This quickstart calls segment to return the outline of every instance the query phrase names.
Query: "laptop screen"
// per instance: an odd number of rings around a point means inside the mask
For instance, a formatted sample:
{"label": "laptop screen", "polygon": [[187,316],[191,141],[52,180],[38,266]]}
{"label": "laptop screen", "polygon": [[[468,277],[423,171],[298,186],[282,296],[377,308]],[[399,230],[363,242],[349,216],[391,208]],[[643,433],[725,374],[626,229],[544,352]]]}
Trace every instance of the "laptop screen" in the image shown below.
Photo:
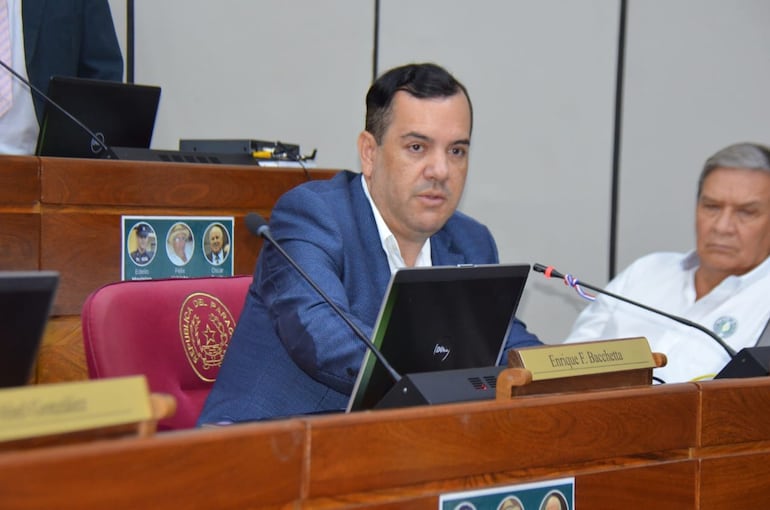
{"label": "laptop screen", "polygon": [[4,325],[0,329],[0,344],[3,354],[0,358],[0,387],[24,386],[30,379],[35,360],[53,302],[59,279],[58,273],[51,271],[0,271],[0,322]]}
{"label": "laptop screen", "polygon": [[[402,269],[392,275],[371,339],[397,372],[404,374],[493,366],[497,364],[502,354],[506,338],[525,285],[530,265],[511,265],[448,266]],[[373,408],[394,384],[392,378],[372,353],[367,350],[347,408],[350,411]]]}
{"label": "laptop screen", "polygon": [[[48,96],[98,137],[108,147],[130,147],[149,148],[154,127],[160,96],[160,87],[90,79],[53,76],[49,83]],[[43,156],[94,158],[104,158],[104,148],[90,136],[87,131],[53,105],[46,103],[37,143],[36,155]]]}

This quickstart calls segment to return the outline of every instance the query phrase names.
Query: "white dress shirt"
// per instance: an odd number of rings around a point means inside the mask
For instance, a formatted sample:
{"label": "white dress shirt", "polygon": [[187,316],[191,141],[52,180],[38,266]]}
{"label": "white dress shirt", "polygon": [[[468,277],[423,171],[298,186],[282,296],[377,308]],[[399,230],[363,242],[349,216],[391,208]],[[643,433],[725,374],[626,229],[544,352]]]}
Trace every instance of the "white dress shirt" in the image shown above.
{"label": "white dress shirt", "polygon": [[[372,199],[367,186],[366,179],[362,176],[361,180],[365,196],[366,196],[372,209],[382,246],[387,258],[391,274],[395,272],[397,269],[406,267],[397,242],[395,237],[386,224]],[[415,262],[415,267],[427,267],[432,266],[430,239],[427,239],[423,245],[419,253]]]}
{"label": "white dress shirt", "polygon": [[[39,128],[30,89],[14,76],[12,82],[13,103],[9,111],[4,115],[0,117],[0,154],[13,154],[30,155],[34,153],[38,136]],[[8,0],[10,22],[13,69],[27,80],[27,75],[23,37],[21,9],[21,0]],[[7,73],[6,69],[0,68],[0,72]]]}
{"label": "white dress shirt", "polygon": [[[606,290],[676,316],[683,317],[702,325],[718,334],[736,352],[745,347],[754,346],[770,316],[770,257],[746,275],[728,277],[707,295],[695,300],[694,274],[699,264],[697,253],[655,253],[638,259],[609,283]],[[578,317],[566,342],[645,336],[649,341],[652,351],[667,354],[668,366],[655,370],[655,375],[667,382],[679,382],[712,377],[722,369],[730,359],[726,351],[708,335],[672,320],[600,294]]]}

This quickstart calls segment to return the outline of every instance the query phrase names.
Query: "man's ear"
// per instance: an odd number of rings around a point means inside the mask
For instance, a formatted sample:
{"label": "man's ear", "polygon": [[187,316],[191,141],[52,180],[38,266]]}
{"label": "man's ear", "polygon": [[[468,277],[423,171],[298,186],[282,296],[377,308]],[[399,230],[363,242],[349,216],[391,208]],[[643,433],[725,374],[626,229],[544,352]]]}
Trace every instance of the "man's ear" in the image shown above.
{"label": "man's ear", "polygon": [[373,169],[375,153],[377,145],[373,135],[367,131],[362,131],[359,135],[357,143],[361,166],[362,174],[367,177],[370,177]]}

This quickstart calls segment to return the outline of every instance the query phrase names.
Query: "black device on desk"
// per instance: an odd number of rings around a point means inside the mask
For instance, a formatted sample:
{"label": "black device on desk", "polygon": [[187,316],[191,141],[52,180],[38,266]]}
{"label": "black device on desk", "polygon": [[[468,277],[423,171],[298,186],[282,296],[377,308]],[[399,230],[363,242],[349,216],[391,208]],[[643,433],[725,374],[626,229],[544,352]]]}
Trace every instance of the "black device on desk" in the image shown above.
{"label": "black device on desk", "polygon": [[29,381],[43,334],[53,303],[60,275],[53,271],[0,271],[0,348],[2,352],[0,359],[0,387],[11,387],[24,385]]}
{"label": "black device on desk", "polygon": [[[160,87],[101,80],[54,76],[50,81],[35,155],[42,156],[93,158],[110,157],[104,153],[111,147],[149,148],[154,128],[161,91]],[[93,139],[88,132],[77,125],[61,108],[93,132],[99,141]],[[55,102],[61,109],[52,106],[51,101]]]}
{"label": "black device on desk", "polygon": [[[373,331],[372,341],[397,372],[410,375],[412,383],[420,389],[441,389],[452,392],[451,398],[440,398],[443,402],[480,399],[482,395],[494,399],[494,391],[475,391],[483,388],[474,388],[476,378],[487,389],[494,386],[496,377],[502,367],[497,367],[530,270],[528,264],[496,265],[441,266],[401,269],[393,273]],[[351,411],[409,405],[409,387],[396,384],[371,352],[366,352],[347,409]]]}

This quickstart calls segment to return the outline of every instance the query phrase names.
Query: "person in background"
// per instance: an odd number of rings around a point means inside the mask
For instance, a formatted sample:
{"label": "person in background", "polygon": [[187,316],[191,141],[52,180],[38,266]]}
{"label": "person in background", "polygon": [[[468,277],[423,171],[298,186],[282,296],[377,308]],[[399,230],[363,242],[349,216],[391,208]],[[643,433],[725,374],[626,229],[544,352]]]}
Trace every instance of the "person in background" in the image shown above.
{"label": "person in background", "polygon": [[[370,336],[391,274],[399,268],[419,266],[498,263],[498,253],[493,237],[485,226],[456,210],[466,182],[472,125],[472,107],[466,88],[442,67],[432,64],[412,64],[390,70],[377,79],[366,96],[366,126],[357,139],[362,173],[342,171],[329,181],[310,181],[282,195],[271,212],[270,226],[274,237],[365,334]],[[366,349],[347,325],[300,276],[270,243],[264,243],[246,301],[218,376],[199,419],[199,425],[244,421],[345,409]],[[506,347],[541,344],[517,319],[512,325]]]}
{"label": "person in background", "polygon": [[[738,143],[720,150],[706,161],[698,182],[695,229],[696,248],[688,253],[654,253],[638,259],[609,283],[606,290],[668,313],[686,318],[710,329],[735,351],[755,345],[770,318],[770,219],[770,148],[754,143]],[[655,375],[666,382],[679,382],[712,377],[731,360],[726,350],[702,332],[600,294],[577,318],[567,342],[643,336],[647,338],[653,351],[667,354],[668,366],[655,370]]]}
{"label": "person in background", "polygon": [[[123,60],[107,0],[0,0],[0,59],[26,78],[43,93],[47,93],[49,79],[55,75],[118,81],[123,78]],[[0,154],[34,154],[44,107],[44,101],[4,68],[0,68]]]}

